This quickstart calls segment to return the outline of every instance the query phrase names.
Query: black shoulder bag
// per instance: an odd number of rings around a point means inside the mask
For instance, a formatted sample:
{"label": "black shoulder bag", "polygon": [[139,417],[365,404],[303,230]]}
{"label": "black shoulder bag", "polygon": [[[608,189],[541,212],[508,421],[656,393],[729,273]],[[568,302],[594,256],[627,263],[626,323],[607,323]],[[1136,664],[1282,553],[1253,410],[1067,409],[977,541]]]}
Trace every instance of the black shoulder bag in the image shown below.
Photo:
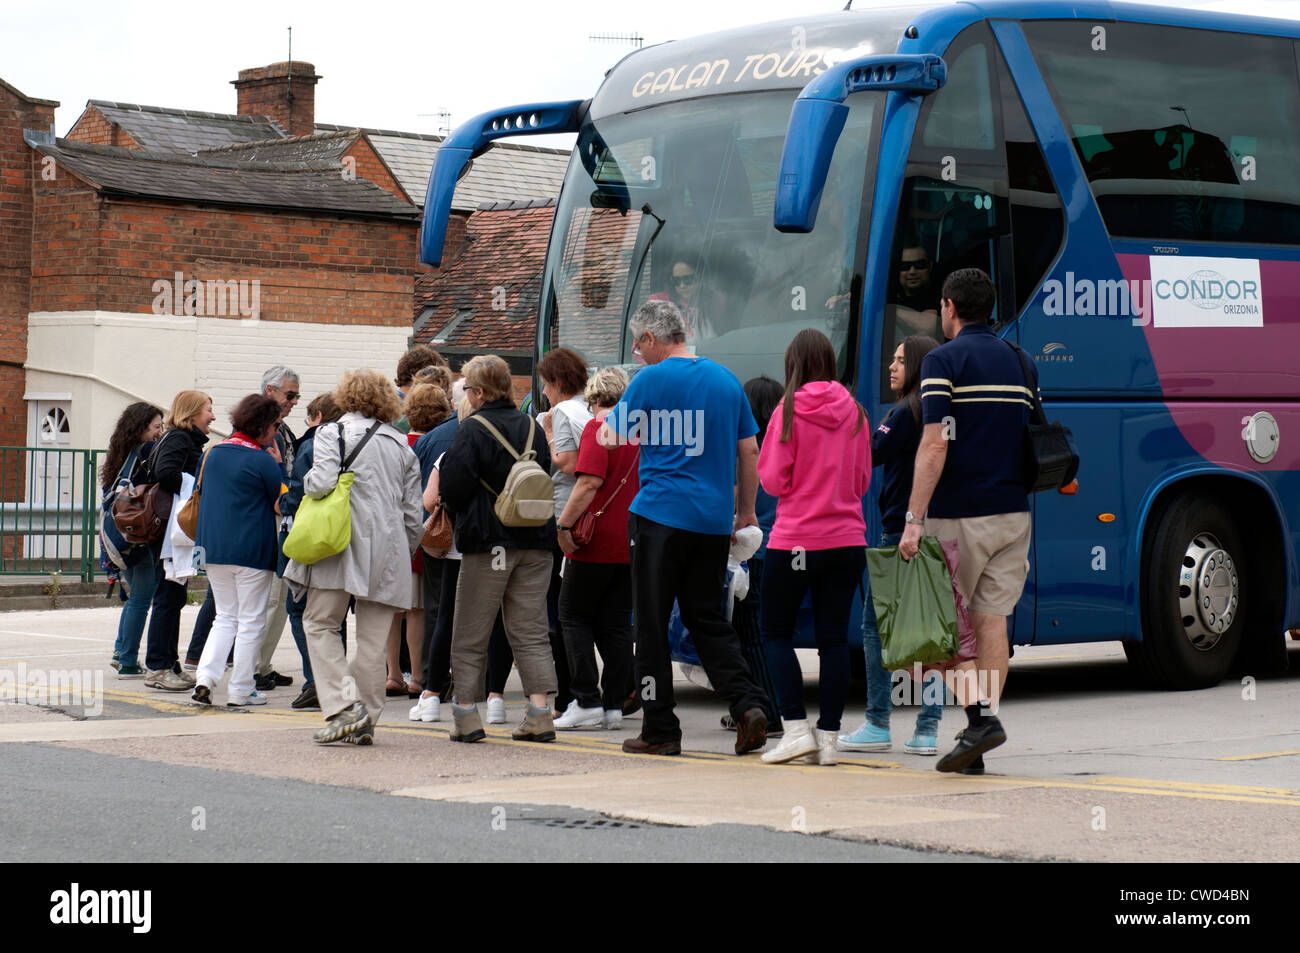
{"label": "black shoulder bag", "polygon": [[1025,434],[1024,447],[1024,464],[1026,489],[1033,493],[1059,489],[1075,479],[1079,464],[1079,455],[1071,431],[1058,421],[1048,423],[1031,371],[1028,356],[1018,345],[1008,343],[1017,354],[1022,367],[1026,386],[1030,391],[1032,407]]}

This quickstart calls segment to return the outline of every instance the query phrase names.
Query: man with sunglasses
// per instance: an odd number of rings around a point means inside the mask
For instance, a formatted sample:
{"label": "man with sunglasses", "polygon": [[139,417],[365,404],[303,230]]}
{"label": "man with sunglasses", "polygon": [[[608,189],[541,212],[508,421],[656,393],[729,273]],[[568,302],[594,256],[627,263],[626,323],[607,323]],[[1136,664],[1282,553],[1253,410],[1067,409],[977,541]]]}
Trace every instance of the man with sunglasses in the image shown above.
{"label": "man with sunglasses", "polygon": [[890,294],[890,304],[894,306],[895,332],[895,346],[908,336],[915,334],[927,335],[942,343],[944,339],[939,314],[939,295],[933,281],[933,265],[925,249],[918,244],[908,244],[903,248],[896,273],[897,279]]}

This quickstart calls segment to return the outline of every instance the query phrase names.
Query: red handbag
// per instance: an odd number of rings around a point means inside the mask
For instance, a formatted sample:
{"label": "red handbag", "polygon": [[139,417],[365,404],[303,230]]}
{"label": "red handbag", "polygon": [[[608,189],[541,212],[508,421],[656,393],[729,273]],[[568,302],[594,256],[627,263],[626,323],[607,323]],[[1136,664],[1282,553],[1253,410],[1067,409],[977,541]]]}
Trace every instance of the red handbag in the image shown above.
{"label": "red handbag", "polygon": [[626,483],[639,462],[639,446],[632,463],[617,486],[599,509],[594,511],[589,507],[577,520],[570,531],[576,545],[580,548],[589,544],[594,537],[596,530],[596,521],[608,508]]}

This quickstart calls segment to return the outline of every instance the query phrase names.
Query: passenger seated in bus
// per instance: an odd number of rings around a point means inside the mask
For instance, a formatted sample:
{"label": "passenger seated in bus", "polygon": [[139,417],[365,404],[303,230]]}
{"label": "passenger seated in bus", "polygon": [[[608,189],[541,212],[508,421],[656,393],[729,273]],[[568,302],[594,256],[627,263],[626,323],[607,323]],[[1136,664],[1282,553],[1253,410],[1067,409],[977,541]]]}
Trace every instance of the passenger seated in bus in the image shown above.
{"label": "passenger seated in bus", "polygon": [[903,248],[897,271],[897,281],[891,286],[888,302],[893,311],[895,326],[894,340],[895,346],[911,334],[922,334],[933,338],[940,343],[944,341],[939,314],[939,296],[932,279],[933,266],[929,256],[923,247],[910,243]]}
{"label": "passenger seated in bus", "polygon": [[666,291],[657,292],[648,296],[650,301],[669,301],[678,307],[682,313],[686,324],[686,345],[694,348],[702,339],[715,337],[730,329],[724,325],[726,297],[714,290],[704,288],[694,258],[690,256],[680,256],[675,259],[672,267],[671,288]]}

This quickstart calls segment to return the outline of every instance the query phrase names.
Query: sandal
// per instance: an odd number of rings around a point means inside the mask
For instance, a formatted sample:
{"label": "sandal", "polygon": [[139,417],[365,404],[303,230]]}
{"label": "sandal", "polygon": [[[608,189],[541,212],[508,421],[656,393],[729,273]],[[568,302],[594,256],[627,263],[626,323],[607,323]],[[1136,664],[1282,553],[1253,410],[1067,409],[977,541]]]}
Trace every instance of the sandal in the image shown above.
{"label": "sandal", "polygon": [[419,699],[424,691],[423,686],[416,680],[413,679],[406,684],[406,691],[409,699]]}
{"label": "sandal", "polygon": [[386,687],[386,697],[399,697],[408,694],[407,687],[403,682],[394,680],[390,678],[387,682]]}

